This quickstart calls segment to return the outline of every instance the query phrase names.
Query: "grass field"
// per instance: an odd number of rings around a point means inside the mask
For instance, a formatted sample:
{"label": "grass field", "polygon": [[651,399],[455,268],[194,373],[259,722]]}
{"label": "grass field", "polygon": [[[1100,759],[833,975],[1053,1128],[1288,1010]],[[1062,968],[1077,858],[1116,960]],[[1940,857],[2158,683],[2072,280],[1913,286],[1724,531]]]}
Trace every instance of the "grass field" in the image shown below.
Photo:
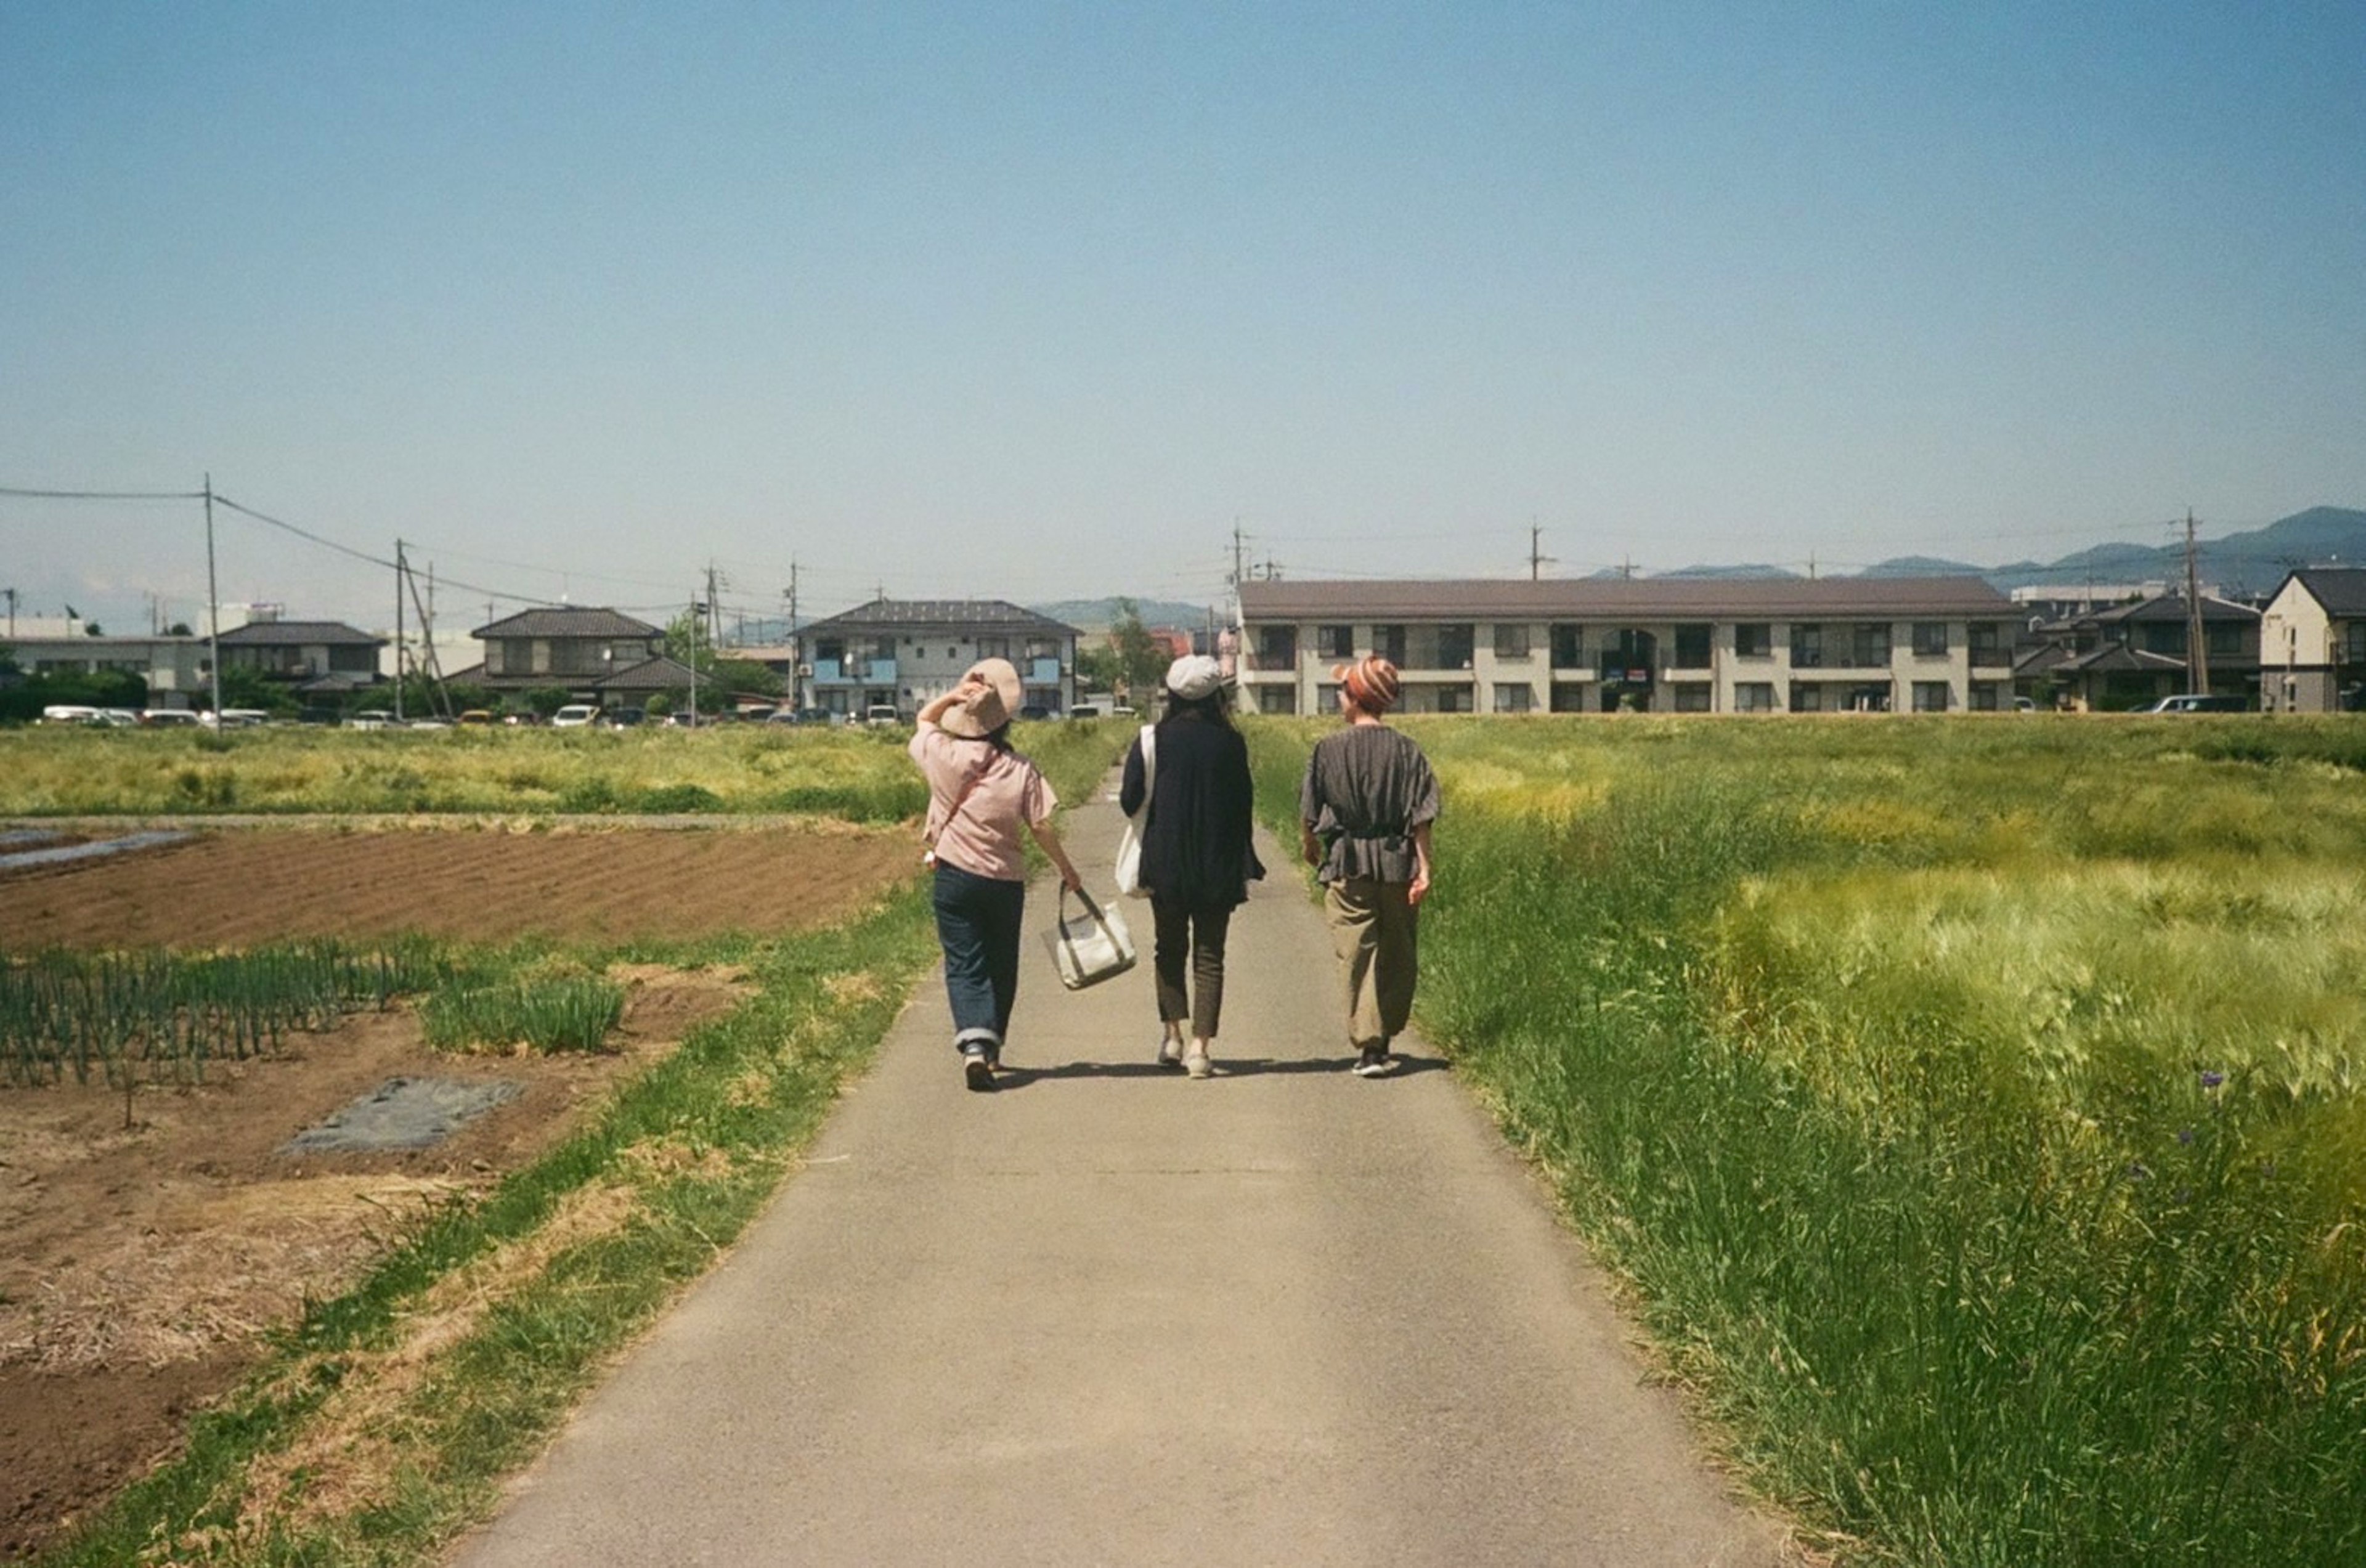
{"label": "grass field", "polygon": [[[811,813],[866,823],[916,817],[926,806],[926,790],[905,750],[909,730],[728,728],[693,731],[649,728],[624,731],[484,728],[367,732],[282,727],[223,733],[37,728],[0,730],[0,817],[207,813]],[[1122,727],[1080,722],[1020,726],[1015,742],[1055,776],[1076,758],[1097,767],[1123,740]]]}
{"label": "grass field", "polygon": [[[2356,979],[2366,953],[2366,729],[2284,720],[2081,721],[1414,721],[1445,783],[1438,890],[1425,924],[1421,1018],[1556,1177],[1565,1202],[1759,1483],[1861,1560],[1923,1564],[2331,1563],[2366,1561],[2366,1111],[2358,1092],[2366,1024]],[[1313,724],[1258,724],[1254,732],[1264,809],[1286,825]]]}

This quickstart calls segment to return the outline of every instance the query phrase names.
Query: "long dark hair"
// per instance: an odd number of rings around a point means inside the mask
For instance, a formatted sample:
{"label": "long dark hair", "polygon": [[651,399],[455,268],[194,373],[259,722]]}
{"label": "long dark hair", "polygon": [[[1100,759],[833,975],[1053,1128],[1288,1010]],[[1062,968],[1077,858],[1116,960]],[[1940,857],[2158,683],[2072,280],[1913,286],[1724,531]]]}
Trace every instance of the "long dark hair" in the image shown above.
{"label": "long dark hair", "polygon": [[1216,691],[1201,698],[1187,699],[1170,690],[1165,694],[1166,701],[1165,717],[1169,720],[1185,717],[1196,717],[1228,729],[1234,728],[1231,716],[1230,694],[1220,686]]}

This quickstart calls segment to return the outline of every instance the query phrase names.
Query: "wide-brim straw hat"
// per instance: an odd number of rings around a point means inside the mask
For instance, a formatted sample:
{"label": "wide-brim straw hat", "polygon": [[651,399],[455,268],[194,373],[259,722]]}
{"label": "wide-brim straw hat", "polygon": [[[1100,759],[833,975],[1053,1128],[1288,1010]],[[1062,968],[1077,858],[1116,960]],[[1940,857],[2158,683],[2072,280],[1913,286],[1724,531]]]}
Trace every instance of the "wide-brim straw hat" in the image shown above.
{"label": "wide-brim straw hat", "polygon": [[984,677],[987,688],[971,701],[946,711],[940,723],[947,733],[964,738],[981,739],[1006,726],[1022,705],[1022,688],[1020,674],[1008,660],[990,657],[973,665],[963,676],[964,682],[974,676]]}

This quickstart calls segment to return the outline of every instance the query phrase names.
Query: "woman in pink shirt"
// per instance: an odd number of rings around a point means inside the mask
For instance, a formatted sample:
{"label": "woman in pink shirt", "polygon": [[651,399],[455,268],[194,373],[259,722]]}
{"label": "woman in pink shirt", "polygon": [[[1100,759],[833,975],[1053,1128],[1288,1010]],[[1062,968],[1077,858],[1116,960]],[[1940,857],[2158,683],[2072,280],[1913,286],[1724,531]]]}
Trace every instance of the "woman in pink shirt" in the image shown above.
{"label": "woman in pink shirt", "polygon": [[1033,762],[1010,748],[1008,729],[1022,695],[1018,671],[1007,660],[987,659],[972,667],[953,691],[923,706],[909,750],[931,789],[925,833],[933,849],[934,904],[954,1032],[969,1089],[993,1090],[1017,987],[1026,872],[1020,831],[1027,829],[1059,869],[1065,887],[1081,891],[1081,881],[1050,825],[1057,796]]}

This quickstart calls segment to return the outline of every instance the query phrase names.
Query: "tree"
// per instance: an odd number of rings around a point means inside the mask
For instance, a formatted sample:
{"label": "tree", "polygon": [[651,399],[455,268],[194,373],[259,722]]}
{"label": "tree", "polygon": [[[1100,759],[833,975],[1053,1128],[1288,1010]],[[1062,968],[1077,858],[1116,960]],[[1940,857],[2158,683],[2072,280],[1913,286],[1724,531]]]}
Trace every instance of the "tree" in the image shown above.
{"label": "tree", "polygon": [[1130,701],[1156,691],[1169,661],[1166,650],[1154,638],[1141,618],[1136,603],[1128,597],[1116,600],[1117,618],[1110,632],[1110,642],[1116,662],[1117,683],[1121,682]]}
{"label": "tree", "polygon": [[96,637],[105,636],[103,626],[96,621],[84,622],[84,632],[86,636]]}
{"label": "tree", "polygon": [[523,706],[546,719],[574,700],[567,689],[559,687],[540,687],[525,690],[518,699]]}
{"label": "tree", "polygon": [[733,694],[753,694],[777,698],[783,694],[785,687],[782,678],[769,667],[758,661],[726,658],[713,660],[707,672],[724,692]]}
{"label": "tree", "polygon": [[168,627],[165,635],[175,637],[190,637],[195,635],[187,622],[175,621]]}
{"label": "tree", "polygon": [[716,655],[710,641],[704,615],[693,609],[686,609],[667,625],[664,639],[664,649],[667,655],[692,668],[704,679],[712,674]]}
{"label": "tree", "polygon": [[1110,691],[1114,689],[1121,677],[1121,670],[1118,655],[1112,647],[1079,646],[1076,655],[1076,669],[1080,687],[1089,691]]}
{"label": "tree", "polygon": [[226,668],[220,673],[221,704],[225,708],[258,710],[283,716],[295,715],[301,705],[284,683],[271,680],[256,671],[245,668]]}

